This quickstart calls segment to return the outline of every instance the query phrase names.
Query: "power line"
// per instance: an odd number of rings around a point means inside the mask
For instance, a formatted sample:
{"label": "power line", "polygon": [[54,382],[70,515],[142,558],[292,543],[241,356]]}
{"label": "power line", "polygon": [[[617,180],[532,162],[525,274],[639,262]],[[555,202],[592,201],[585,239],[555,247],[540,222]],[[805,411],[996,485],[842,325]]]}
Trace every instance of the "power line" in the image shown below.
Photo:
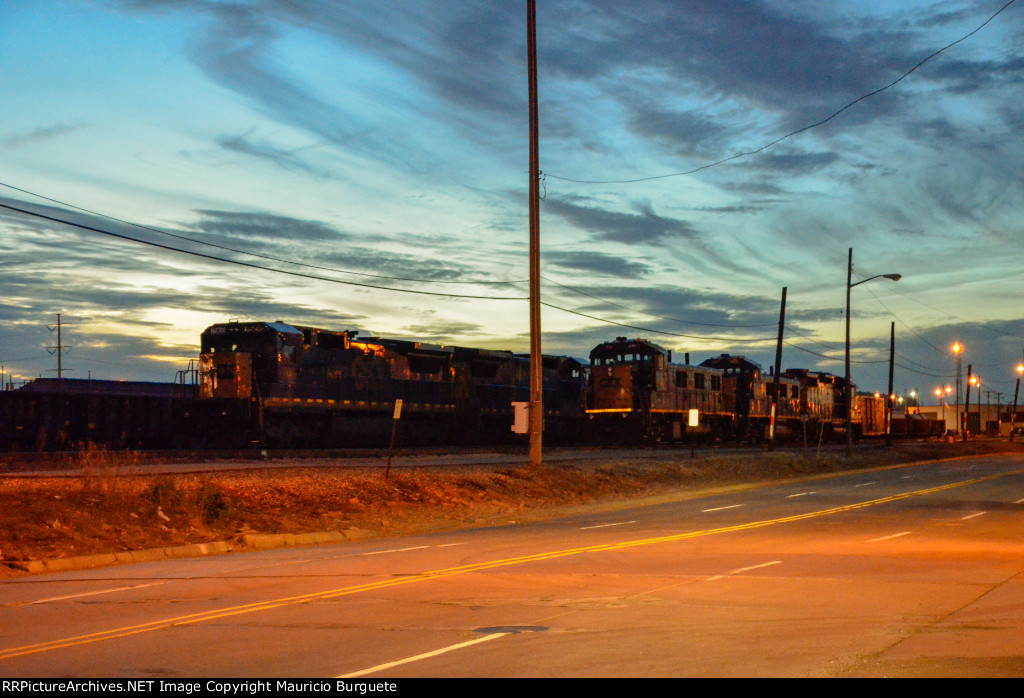
{"label": "power line", "polygon": [[916,332],[882,301],[873,291],[868,285],[867,290],[875,299],[890,315],[898,320],[902,326],[921,341],[941,355],[946,353]]}
{"label": "power line", "polygon": [[[830,361],[838,362],[843,360],[842,358],[829,356],[813,350],[802,347],[787,340],[784,340],[783,343],[800,351],[820,357]],[[888,359],[872,360],[857,360],[851,359],[851,363],[862,364],[883,364],[888,363]]]}
{"label": "power line", "polygon": [[[26,215],[140,244],[220,262],[315,280],[367,288],[422,295],[483,300],[526,300],[526,297],[500,297],[445,293],[389,287],[346,281],[292,271],[283,270],[183,249],[130,236],[0,203],[0,207],[9,210]],[[770,337],[756,339],[690,335],[659,330],[617,322],[544,302],[544,306],[604,323],[652,333],[703,340],[721,341],[731,343],[757,343],[769,341]]]}
{"label": "power line", "polygon": [[528,280],[497,281],[489,280],[447,280],[425,279],[390,276],[310,264],[221,245],[207,241],[176,234],[164,230],[130,221],[72,204],[9,184],[0,181],[0,186],[48,201],[59,205],[95,216],[191,243],[271,261],[320,270],[388,280],[405,281],[421,283],[495,285],[501,285],[522,283]]}
{"label": "power line", "polygon": [[[18,213],[140,244],[215,261],[315,280],[404,293],[485,300],[526,300],[522,297],[499,297],[453,294],[388,287],[353,282],[263,266],[182,249],[121,234],[0,203],[0,207]],[[772,337],[756,338],[741,338],[717,336],[707,336],[678,333],[614,321],[542,301],[543,306],[603,323],[633,329],[644,332],[691,339],[718,341],[729,344],[746,343],[765,343],[771,341]],[[786,341],[787,345],[804,352],[832,361],[840,360]],[[859,364],[886,364],[885,360],[872,361],[854,360]],[[923,375],[940,376],[919,371],[897,364],[906,370]],[[813,342],[822,344],[808,337],[804,337]]]}
{"label": "power line", "polygon": [[787,139],[825,124],[860,102],[866,100],[887,90],[903,80],[922,66],[943,52],[972,36],[983,28],[1017,0],[1010,0],[980,25],[967,34],[935,51],[891,82],[867,93],[853,100],[823,119],[783,135],[756,149],[739,153],[687,171],[629,179],[611,180],[581,180],[545,173],[546,176],[563,181],[581,184],[628,184],[689,175],[727,163],[734,160],[758,154]]}
{"label": "power line", "polygon": [[[421,295],[484,300],[526,300],[526,297],[501,297],[446,293],[388,287],[349,281],[292,271],[273,268],[242,261],[230,259],[188,250],[141,239],[92,226],[31,211],[6,204],[0,203],[1,208],[25,215],[152,247],[220,262],[314,280],[374,289]],[[544,306],[606,324],[624,327],[650,333],[701,340],[717,341],[734,344],[739,343],[758,343],[769,342],[773,338],[739,338],[716,336],[704,336],[672,332],[614,321],[549,303],[543,302]],[[681,322],[687,321],[672,319]],[[624,306],[618,306],[630,310]]]}
{"label": "power line", "polygon": [[939,374],[917,370],[895,361],[895,365],[905,370],[915,374],[938,378],[952,379],[956,378],[956,374]]}
{"label": "power line", "polygon": [[[874,297],[877,302],[909,332],[940,355],[947,356],[947,352],[929,341],[917,332],[878,297],[871,288],[867,287],[868,292]],[[906,370],[923,375],[942,378],[955,378],[955,375],[942,374],[917,370],[900,364],[896,364]],[[898,352],[895,354],[903,360],[924,368],[931,369],[931,371],[941,370],[910,359]],[[997,330],[991,331],[1007,336],[1018,338],[1017,336]],[[975,326],[985,329],[990,329],[983,325],[972,322]],[[896,292],[900,296],[914,300],[905,294]],[[977,365],[981,368],[989,368],[982,365]],[[956,317],[964,322],[969,321]],[[923,303],[927,307],[931,307]]]}
{"label": "power line", "polygon": [[922,368],[933,370],[941,370],[936,368],[933,366],[927,365],[913,360],[899,352],[895,352],[895,356],[902,360],[915,365]]}
{"label": "power line", "polygon": [[[813,338],[808,335],[796,331],[790,326],[786,324],[785,328],[787,332],[794,334],[806,340],[830,350],[838,350],[838,348],[833,347],[829,344]],[[832,342],[832,344],[841,344],[841,342]]]}
{"label": "power line", "polygon": [[117,233],[99,228],[58,218],[0,203],[0,207],[11,211],[132,242],[210,260],[266,271],[314,280],[366,288],[421,295],[482,300],[526,300],[526,297],[502,297],[446,293],[389,287],[343,280],[281,269],[277,269],[242,261],[182,249]]}
{"label": "power line", "polygon": [[[947,310],[930,305],[912,296],[892,288],[893,293],[939,313],[946,317],[966,323],[972,324],[984,330],[997,334],[1016,339],[1024,339],[1021,335],[1017,335],[994,328],[989,327],[974,320],[970,320],[962,317],[951,314]],[[943,350],[938,348],[933,345],[929,345],[940,353],[947,353]]]}

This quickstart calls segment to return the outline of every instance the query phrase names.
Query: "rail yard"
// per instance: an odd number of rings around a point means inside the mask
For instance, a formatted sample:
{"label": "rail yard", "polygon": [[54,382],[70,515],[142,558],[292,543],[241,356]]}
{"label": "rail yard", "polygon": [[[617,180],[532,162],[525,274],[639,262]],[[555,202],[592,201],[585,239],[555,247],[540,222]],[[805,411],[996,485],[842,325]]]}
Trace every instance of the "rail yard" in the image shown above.
{"label": "rail yard", "polygon": [[[0,449],[7,451],[65,450],[96,444],[115,449],[284,448],[378,447],[386,444],[397,419],[401,418],[401,444],[413,446],[515,444],[516,407],[529,401],[529,357],[510,352],[376,337],[273,322],[231,322],[214,325],[202,333],[200,355],[170,383],[153,383],[70,379],[38,379],[16,390],[0,392]],[[648,340],[620,337],[591,349],[588,363],[566,356],[543,356],[545,442],[557,443],[760,443],[773,431],[781,440],[827,442],[844,435],[847,412],[844,378],[796,367],[775,375],[742,356],[719,355],[697,364],[672,362],[672,352]],[[850,415],[855,438],[878,436],[887,430],[882,398],[855,391]],[[941,435],[941,424],[927,420],[901,420],[892,424],[892,433],[914,437]]]}

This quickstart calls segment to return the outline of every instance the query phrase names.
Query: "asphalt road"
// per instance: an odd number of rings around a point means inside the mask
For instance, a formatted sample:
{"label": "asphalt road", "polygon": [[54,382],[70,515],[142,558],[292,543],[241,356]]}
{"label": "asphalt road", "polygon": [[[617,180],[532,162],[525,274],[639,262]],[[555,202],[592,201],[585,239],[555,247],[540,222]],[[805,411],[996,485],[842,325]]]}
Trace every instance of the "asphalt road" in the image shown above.
{"label": "asphalt road", "polygon": [[853,676],[1023,676],[1024,661],[1024,457],[987,457],[793,482],[551,521],[398,539],[173,561],[8,580],[0,583],[0,677],[294,677]]}

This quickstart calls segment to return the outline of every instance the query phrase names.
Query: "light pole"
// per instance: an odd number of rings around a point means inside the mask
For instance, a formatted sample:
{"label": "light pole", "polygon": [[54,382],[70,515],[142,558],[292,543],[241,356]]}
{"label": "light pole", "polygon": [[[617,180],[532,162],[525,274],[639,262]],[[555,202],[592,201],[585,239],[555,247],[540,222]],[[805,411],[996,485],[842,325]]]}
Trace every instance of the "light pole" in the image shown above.
{"label": "light pole", "polygon": [[947,384],[944,391],[943,400],[944,410],[948,405],[948,397],[953,393],[953,388]]}
{"label": "light pole", "polygon": [[900,281],[901,275],[896,273],[876,275],[852,284],[852,272],[853,268],[852,255],[853,248],[849,248],[848,257],[848,274],[846,292],[845,373],[845,387],[846,417],[845,421],[846,441],[846,456],[852,456],[852,407],[853,403],[852,396],[850,360],[850,300],[852,287],[862,284],[877,278],[885,278],[895,281]]}
{"label": "light pole", "polygon": [[945,410],[947,406],[946,397],[953,389],[947,385],[944,390],[941,386],[935,389],[935,394],[940,398],[942,419],[944,428],[943,437],[945,437],[947,429],[945,414]]}
{"label": "light pole", "polygon": [[970,380],[970,385],[968,388],[968,403],[965,407],[965,423],[969,420],[970,409],[969,398],[971,387],[977,388],[977,399],[979,418],[979,424],[976,436],[980,435],[983,432],[980,399],[981,392],[980,385],[980,378],[973,376]]}
{"label": "light pole", "polygon": [[962,420],[960,414],[960,398],[962,378],[962,374],[961,353],[963,348],[958,342],[953,345],[953,351],[956,357],[956,405],[957,437],[963,436]]}
{"label": "light pole", "polygon": [[1016,368],[1018,375],[1016,382],[1012,411],[1011,410],[1010,431],[1009,441],[1012,443],[1014,438],[1015,418],[1019,393],[1021,377],[1024,373],[1024,364],[1019,364]]}

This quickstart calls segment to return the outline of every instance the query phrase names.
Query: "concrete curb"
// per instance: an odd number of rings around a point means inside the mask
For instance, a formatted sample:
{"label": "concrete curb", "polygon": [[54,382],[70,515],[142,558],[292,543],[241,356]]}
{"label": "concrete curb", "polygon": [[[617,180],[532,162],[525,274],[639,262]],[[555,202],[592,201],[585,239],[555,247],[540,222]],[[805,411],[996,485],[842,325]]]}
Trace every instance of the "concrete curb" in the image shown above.
{"label": "concrete curb", "polygon": [[256,549],[266,549],[283,547],[313,545],[343,542],[371,537],[374,533],[361,529],[351,528],[344,531],[329,531],[298,534],[247,534],[242,536],[241,541],[244,546]]}
{"label": "concrete curb", "polygon": [[371,531],[353,528],[342,531],[328,531],[297,534],[247,534],[242,536],[240,542],[222,541],[139,550],[19,562],[9,561],[4,564],[35,574],[41,573],[80,570],[123,564],[164,560],[177,558],[198,557],[230,553],[240,547],[261,550],[298,546],[337,543],[368,538],[374,535]]}

